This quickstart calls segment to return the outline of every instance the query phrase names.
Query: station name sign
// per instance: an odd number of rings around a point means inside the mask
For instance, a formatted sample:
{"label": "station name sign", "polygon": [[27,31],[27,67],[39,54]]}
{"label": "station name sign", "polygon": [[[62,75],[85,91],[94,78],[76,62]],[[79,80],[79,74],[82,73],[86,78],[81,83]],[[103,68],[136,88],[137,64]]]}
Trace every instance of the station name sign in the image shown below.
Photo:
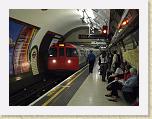
{"label": "station name sign", "polygon": [[78,37],[80,39],[107,39],[107,36],[99,34],[93,35],[83,34],[79,34]]}

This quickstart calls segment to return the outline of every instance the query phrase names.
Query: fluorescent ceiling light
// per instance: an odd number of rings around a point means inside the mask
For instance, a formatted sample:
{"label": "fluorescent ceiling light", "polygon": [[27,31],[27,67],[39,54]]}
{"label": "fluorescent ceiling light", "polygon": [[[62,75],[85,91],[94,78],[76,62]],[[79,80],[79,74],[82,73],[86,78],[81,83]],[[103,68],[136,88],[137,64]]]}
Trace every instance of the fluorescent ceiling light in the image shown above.
{"label": "fluorescent ceiling light", "polygon": [[94,13],[93,15],[93,10],[91,9],[86,9],[86,11],[87,15],[93,19],[95,18]]}

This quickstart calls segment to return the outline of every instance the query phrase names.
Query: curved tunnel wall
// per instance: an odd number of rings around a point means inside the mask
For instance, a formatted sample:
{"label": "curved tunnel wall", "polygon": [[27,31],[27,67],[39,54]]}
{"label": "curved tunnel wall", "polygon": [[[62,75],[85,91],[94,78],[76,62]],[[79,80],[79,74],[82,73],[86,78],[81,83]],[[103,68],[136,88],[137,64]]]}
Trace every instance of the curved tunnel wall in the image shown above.
{"label": "curved tunnel wall", "polygon": [[10,17],[14,18],[21,21],[34,25],[41,28],[40,29],[38,33],[37,33],[33,41],[31,46],[33,46],[37,45],[39,49],[39,47],[44,36],[47,32],[48,31],[56,32],[57,33],[62,35],[65,34],[72,29],[76,27],[78,27],[82,25],[82,23],[80,19],[81,16],[76,13],[77,10],[75,9],[49,9],[46,11],[42,11],[39,9],[10,9],[9,12]]}
{"label": "curved tunnel wall", "polygon": [[63,36],[64,38],[64,42],[76,42],[77,38],[78,40],[78,35],[81,34],[88,34],[89,32],[89,30],[87,26],[82,26],[74,28],[69,31]]}
{"label": "curved tunnel wall", "polygon": [[81,26],[74,28],[69,31],[63,36],[64,38],[64,42],[85,42],[83,43],[87,42],[85,43],[93,41],[95,39],[79,39],[79,35],[82,34],[88,35],[89,33],[89,27],[87,26]]}
{"label": "curved tunnel wall", "polygon": [[138,71],[139,67],[139,48],[135,48],[137,49],[133,49],[122,53],[123,54],[123,58],[130,64],[136,68],[137,68]]}
{"label": "curved tunnel wall", "polygon": [[15,19],[9,18],[9,51],[9,64],[10,70],[9,68],[9,73],[11,77],[15,75],[15,76],[25,73],[23,74],[27,73],[26,74],[30,72],[30,60],[29,56],[30,52],[31,43],[37,33],[39,29],[38,27],[32,25]]}

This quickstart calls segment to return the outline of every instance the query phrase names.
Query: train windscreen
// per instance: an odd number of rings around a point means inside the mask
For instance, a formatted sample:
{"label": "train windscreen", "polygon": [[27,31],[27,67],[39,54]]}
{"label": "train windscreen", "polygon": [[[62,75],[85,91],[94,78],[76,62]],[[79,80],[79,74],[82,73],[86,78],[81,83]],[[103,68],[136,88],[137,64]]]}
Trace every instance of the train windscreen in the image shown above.
{"label": "train windscreen", "polygon": [[59,48],[59,56],[64,56],[64,48]]}
{"label": "train windscreen", "polygon": [[66,48],[66,56],[69,57],[77,57],[78,55],[78,53],[76,49],[74,48]]}
{"label": "train windscreen", "polygon": [[50,48],[48,52],[49,54],[49,56],[54,57],[58,56],[57,55],[57,48]]}

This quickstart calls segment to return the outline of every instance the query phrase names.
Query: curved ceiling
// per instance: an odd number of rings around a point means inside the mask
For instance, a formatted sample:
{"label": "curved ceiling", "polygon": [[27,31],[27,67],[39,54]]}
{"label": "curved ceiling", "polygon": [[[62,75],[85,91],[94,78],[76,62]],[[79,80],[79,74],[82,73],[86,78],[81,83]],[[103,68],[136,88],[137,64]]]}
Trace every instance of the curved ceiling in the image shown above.
{"label": "curved ceiling", "polygon": [[[64,36],[66,34],[72,30],[76,28],[78,28],[86,26],[88,27],[87,23],[88,24],[92,27],[93,25],[93,28],[99,29],[104,25],[109,25],[110,15],[110,10],[106,9],[64,9],[10,9],[9,12],[9,17],[22,21],[27,23],[41,28],[40,30],[34,39],[32,43],[32,45],[38,44],[37,45],[39,46],[46,32],[49,31],[55,32]],[[87,41],[91,43],[91,40],[87,39],[89,40],[84,39],[84,40],[76,38],[75,37],[75,42],[85,42]],[[89,11],[91,11],[94,16],[94,18],[89,16],[91,16],[91,15]],[[87,35],[89,33],[88,31]]]}
{"label": "curved ceiling", "polygon": [[60,34],[63,35],[70,30],[76,27],[82,26],[83,25],[80,19],[81,17],[77,12],[77,10],[75,9],[52,9],[44,10],[44,11],[40,9],[10,9],[9,14],[10,12],[10,17],[14,18],[16,19],[42,28],[43,27],[48,28],[48,31],[52,31]]}
{"label": "curved ceiling", "polygon": [[[90,21],[89,11],[91,10],[87,9],[66,9],[10,9],[9,13],[10,17],[23,21],[28,23],[42,28],[43,27],[48,28],[49,32],[50,31],[56,32],[62,35],[74,28],[82,26],[86,26],[87,24],[81,21],[84,21],[84,19],[79,19],[82,18],[85,16],[85,19]],[[94,26],[94,28],[98,27],[99,28],[106,24],[109,24],[110,14],[110,10],[95,9],[91,9],[93,15],[94,13],[94,19],[91,19],[91,22]],[[83,12],[84,11],[86,12]]]}

